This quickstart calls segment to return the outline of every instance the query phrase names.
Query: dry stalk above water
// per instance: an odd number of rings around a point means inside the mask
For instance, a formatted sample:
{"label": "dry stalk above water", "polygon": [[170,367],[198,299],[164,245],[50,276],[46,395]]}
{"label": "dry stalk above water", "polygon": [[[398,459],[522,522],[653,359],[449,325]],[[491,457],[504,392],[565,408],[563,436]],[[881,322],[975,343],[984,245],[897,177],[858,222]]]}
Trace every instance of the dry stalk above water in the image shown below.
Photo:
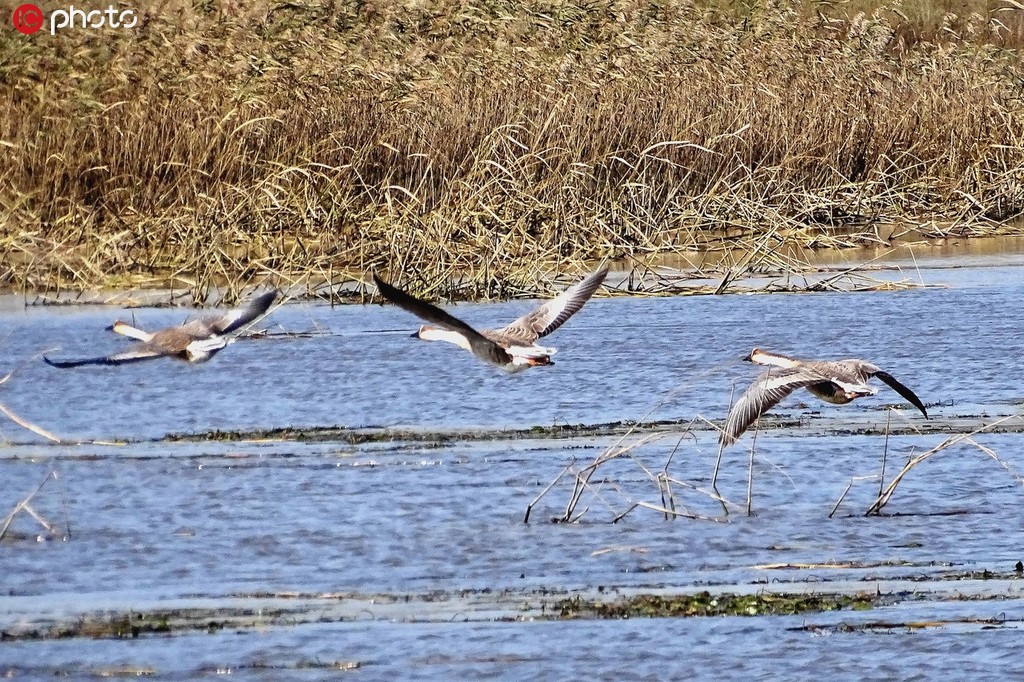
{"label": "dry stalk above water", "polygon": [[[17,425],[55,444],[74,445],[86,444],[103,445],[116,445],[121,443],[111,441],[70,439],[62,438],[43,427],[19,415],[0,401],[0,412]],[[47,349],[39,352],[24,361],[0,379],[0,386],[6,384],[16,373],[27,365],[37,360],[53,349]],[[57,472],[53,472],[55,477]]]}
{"label": "dry stalk above water", "polygon": [[236,297],[243,287],[269,278],[324,294],[372,269],[417,295],[477,298],[545,290],[551,273],[578,269],[601,257],[637,257],[736,242],[752,256],[739,269],[757,268],[779,249],[758,247],[768,231],[783,242],[825,246],[856,242],[873,221],[907,220],[934,230],[991,231],[1024,208],[1024,105],[1018,48],[1024,44],[1024,21],[1011,2],[919,1],[873,15],[879,3],[764,2],[733,6],[715,1],[657,4],[627,2],[506,4],[491,1],[416,3],[185,3],[170,0],[154,5],[136,31],[10,37],[0,43],[0,81],[11,95],[0,106],[0,285],[25,289],[83,289],[101,286],[178,286],[201,296],[217,284]]}
{"label": "dry stalk above water", "polygon": [[[57,471],[51,469],[31,493],[22,500],[14,505],[10,512],[0,521],[0,540],[7,536],[16,517],[20,514],[24,514],[31,518],[48,533],[50,538],[71,539],[71,530],[59,477]],[[34,499],[51,479],[56,482],[64,514],[65,528],[63,532],[53,523],[47,519],[30,505]]]}
{"label": "dry stalk above water", "polygon": [[[927,451],[909,458],[907,462],[885,487],[880,489],[878,496],[866,511],[864,515],[878,515],[890,500],[901,482],[916,466],[942,452],[957,445],[964,444],[972,446],[1001,466],[1019,484],[1024,486],[1024,477],[1014,471],[1007,461],[991,448],[976,441],[973,437],[1008,421],[1022,418],[1021,415],[1010,415],[987,424],[969,433],[958,434],[947,437],[943,442]],[[883,470],[880,479],[884,484],[884,459]]]}
{"label": "dry stalk above water", "polygon": [[[563,513],[549,520],[558,523],[578,523],[598,504],[611,514],[601,520],[616,523],[638,509],[653,510],[666,519],[685,518],[728,523],[731,511],[743,511],[751,516],[757,422],[754,427],[747,464],[746,503],[742,505],[731,502],[720,493],[716,485],[722,453],[720,448],[708,487],[703,487],[696,481],[681,480],[670,472],[670,467],[684,439],[693,435],[692,426],[699,421],[705,422],[715,433],[720,432],[719,426],[698,415],[681,431],[657,431],[624,445],[626,440],[637,426],[668,399],[671,394],[655,406],[639,421],[613,444],[602,450],[591,462],[580,465],[574,460],[563,468],[558,474],[528,505],[524,519],[528,523],[537,504],[567,478],[572,484]],[[1010,415],[967,432],[950,436],[930,450],[909,458],[900,471],[886,484],[886,467],[889,456],[889,431],[893,414],[902,415],[898,409],[890,408],[886,424],[881,473],[852,477],[827,515],[832,519],[854,485],[867,481],[879,481],[877,498],[866,511],[865,515],[878,515],[894,494],[901,481],[917,466],[932,457],[957,445],[969,445],[995,461],[1023,488],[1024,477],[992,448],[977,441],[974,436],[991,431],[1013,420],[1024,424],[1024,415]],[[677,442],[669,452],[661,471],[651,471],[635,450],[675,433],[680,434]],[[627,460],[656,486],[660,504],[644,498],[652,493],[636,486],[629,469],[613,469],[610,464]],[[702,501],[711,500],[721,506],[721,514],[713,515],[696,512],[684,505],[679,491],[695,492]]]}
{"label": "dry stalk above water", "polygon": [[[624,445],[631,431],[627,431],[612,445],[600,452],[591,463],[580,466],[572,463],[563,468],[559,473],[528,505],[523,521],[529,523],[534,507],[567,476],[572,477],[572,486],[563,513],[551,521],[561,523],[579,523],[597,502],[609,512],[607,522],[616,523],[638,509],[652,510],[666,519],[683,518],[719,522],[727,521],[729,505],[735,507],[715,490],[703,488],[697,484],[677,478],[670,473],[671,464],[683,440],[690,435],[689,430],[696,418],[683,430],[660,471],[654,472],[633,454],[634,450],[670,435],[666,432],[655,432]],[[617,481],[618,474],[606,472],[611,463],[628,459],[654,487],[661,503],[636,498],[635,493],[625,491]],[[685,505],[681,491],[686,491],[714,501],[722,506],[723,516],[712,516],[694,511]],[[595,483],[595,475],[604,474]]]}
{"label": "dry stalk above water", "polygon": [[886,469],[889,457],[889,430],[892,413],[900,411],[890,409],[886,425],[881,467],[879,474],[856,476],[851,477],[848,483],[832,507],[828,517],[832,518],[852,488],[858,483],[866,481],[878,481],[878,491],[874,500],[865,512],[865,516],[880,515],[882,510],[890,501],[900,483],[913,469],[925,461],[958,445],[969,445],[978,450],[1001,466],[1017,483],[1024,487],[1024,477],[1017,473],[1011,465],[993,449],[975,440],[974,436],[985,433],[1014,420],[1020,421],[1024,418],[1021,414],[1007,416],[991,422],[969,432],[951,435],[935,446],[926,451],[916,455],[912,454],[898,473],[886,485]]}
{"label": "dry stalk above water", "polygon": [[[0,412],[6,416],[13,422],[19,426],[36,434],[52,442],[57,443],[63,442],[60,437],[54,434],[42,427],[19,416],[4,404],[0,402]],[[41,351],[27,360],[23,362],[0,379],[0,386],[6,384],[21,369],[30,363],[39,359],[46,351]]]}

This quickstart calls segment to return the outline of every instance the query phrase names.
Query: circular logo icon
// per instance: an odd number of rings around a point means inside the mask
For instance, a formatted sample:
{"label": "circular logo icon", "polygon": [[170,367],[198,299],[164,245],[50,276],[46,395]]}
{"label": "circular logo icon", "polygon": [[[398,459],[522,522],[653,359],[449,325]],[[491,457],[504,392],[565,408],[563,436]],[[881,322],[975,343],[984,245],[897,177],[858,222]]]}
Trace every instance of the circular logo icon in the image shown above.
{"label": "circular logo icon", "polygon": [[37,32],[42,26],[44,22],[44,16],[42,10],[38,7],[32,4],[24,4],[16,8],[12,16],[12,19],[15,29],[24,34],[31,34]]}

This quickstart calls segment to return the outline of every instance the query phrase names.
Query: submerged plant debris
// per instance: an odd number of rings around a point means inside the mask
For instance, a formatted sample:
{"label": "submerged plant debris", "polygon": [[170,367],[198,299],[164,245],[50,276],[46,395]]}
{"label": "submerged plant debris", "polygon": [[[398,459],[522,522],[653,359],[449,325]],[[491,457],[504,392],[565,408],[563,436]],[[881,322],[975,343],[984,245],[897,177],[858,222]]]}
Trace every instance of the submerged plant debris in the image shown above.
{"label": "submerged plant debris", "polygon": [[130,639],[146,635],[179,634],[187,631],[204,630],[212,634],[226,628],[243,630],[282,622],[289,612],[282,609],[265,609],[259,606],[253,609],[224,607],[220,608],[161,609],[149,611],[130,611],[123,613],[102,613],[85,615],[77,619],[33,626],[15,627],[0,631],[0,641],[11,640],[44,640],[72,638],[76,637]]}
{"label": "submerged plant debris", "polygon": [[620,619],[629,618],[749,617],[810,614],[837,611],[865,611],[907,602],[1007,600],[1014,592],[1009,582],[995,591],[979,592],[975,586],[959,588],[963,575],[936,580],[931,588],[919,591],[913,581],[901,578],[886,582],[895,590],[881,591],[876,587],[853,591],[834,585],[815,591],[797,592],[801,583],[774,591],[765,588],[751,594],[738,585],[725,585],[716,590],[621,594],[612,600],[604,597],[618,590],[506,590],[487,589],[388,594],[262,592],[203,598],[204,606],[106,611],[55,620],[24,620],[0,627],[0,641],[27,641],[77,638],[126,639],[205,632],[209,634],[288,628],[303,624],[359,622],[382,620],[411,623],[482,622],[518,622],[536,620]]}
{"label": "submerged plant debris", "polygon": [[929,620],[881,621],[873,621],[853,623],[844,622],[835,624],[808,624],[788,629],[795,631],[803,631],[821,634],[875,632],[910,631],[941,628],[953,626],[966,626],[971,629],[985,630],[990,629],[1018,629],[1024,626],[1024,619],[1002,617],[983,618],[965,617]]}
{"label": "submerged plant debris", "polygon": [[[675,420],[652,420],[639,422],[627,420],[590,424],[538,425],[522,428],[397,429],[382,427],[288,427],[232,431],[214,431],[170,434],[158,440],[170,442],[220,442],[253,441],[337,442],[355,445],[368,443],[409,442],[441,444],[464,441],[486,441],[596,437],[681,430],[692,431],[712,431],[715,427],[710,423]],[[762,431],[803,426],[799,435],[869,436],[886,435],[887,428],[884,421],[872,420],[858,424],[845,417],[823,416],[818,412],[808,412],[799,417],[769,414],[761,418],[759,427]],[[891,424],[888,428],[889,435],[918,435],[968,432],[985,424],[985,420],[973,415],[950,415],[904,424]],[[986,429],[988,433],[1024,433],[1024,418],[1008,420]]]}
{"label": "submerged plant debris", "polygon": [[534,426],[525,428],[418,430],[367,427],[351,429],[344,427],[327,427],[262,429],[247,431],[214,431],[191,434],[170,434],[163,439],[170,442],[235,441],[270,441],[279,440],[305,442],[338,442],[350,444],[389,442],[447,443],[452,442],[532,439],[543,438],[574,438],[586,436],[600,436],[617,435],[630,430],[642,432],[687,424],[682,420],[664,420],[639,423],[628,421],[621,421],[593,424]]}
{"label": "submerged plant debris", "polygon": [[893,598],[863,593],[854,595],[838,594],[770,594],[766,593],[749,595],[703,593],[669,596],[639,595],[610,602],[584,599],[578,596],[559,601],[555,606],[556,617],[568,619],[589,618],[733,616],[786,615],[847,609],[865,610],[884,602],[891,602]]}

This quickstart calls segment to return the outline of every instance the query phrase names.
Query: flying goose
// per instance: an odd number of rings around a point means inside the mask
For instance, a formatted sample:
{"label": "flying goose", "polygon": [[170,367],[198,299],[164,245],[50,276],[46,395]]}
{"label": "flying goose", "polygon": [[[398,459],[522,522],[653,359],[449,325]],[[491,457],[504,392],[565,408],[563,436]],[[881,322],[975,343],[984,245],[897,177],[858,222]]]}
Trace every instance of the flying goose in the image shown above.
{"label": "flying goose", "polygon": [[916,394],[878,366],[860,359],[850,359],[835,361],[815,361],[794,359],[756,348],[742,360],[771,367],[758,377],[733,405],[720,440],[726,446],[733,444],[758,418],[797,389],[804,388],[823,401],[835,404],[846,404],[860,397],[877,394],[877,389],[865,383],[872,377],[876,377],[888,385],[928,417],[925,407]]}
{"label": "flying goose", "polygon": [[170,357],[192,363],[204,362],[235,340],[231,333],[254,321],[265,313],[278,295],[278,291],[270,291],[252,300],[247,306],[216,315],[207,315],[174,327],[170,327],[151,333],[141,330],[118,320],[107,330],[138,340],[125,351],[106,356],[77,360],[54,361],[44,356],[44,361],[54,367],[67,368],[90,364],[113,365],[142,361],[162,357]]}
{"label": "flying goose", "polygon": [[550,356],[556,352],[556,348],[537,346],[536,341],[560,327],[587,302],[606,277],[609,268],[604,266],[557,296],[501,329],[479,331],[437,307],[416,298],[384,282],[374,273],[373,279],[382,296],[395,304],[432,324],[422,326],[412,336],[429,341],[446,341],[471,352],[483,361],[509,372],[517,372],[532,366],[553,364]]}

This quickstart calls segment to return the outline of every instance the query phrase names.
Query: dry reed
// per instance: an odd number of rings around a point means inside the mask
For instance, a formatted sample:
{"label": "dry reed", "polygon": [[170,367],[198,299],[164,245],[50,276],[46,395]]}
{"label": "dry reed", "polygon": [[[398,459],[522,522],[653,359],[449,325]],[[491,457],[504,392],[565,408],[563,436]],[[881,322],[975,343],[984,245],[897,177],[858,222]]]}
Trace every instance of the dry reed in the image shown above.
{"label": "dry reed", "polygon": [[[4,404],[0,401],[0,413],[2,413],[17,425],[38,435],[54,443],[60,443],[64,442],[61,438],[44,428],[18,415]],[[0,386],[2,386],[12,379],[16,374],[20,370],[30,363],[39,359],[46,351],[41,351],[24,361],[12,370],[0,378]]]}
{"label": "dry reed", "polygon": [[[574,462],[564,467],[558,474],[528,505],[523,521],[529,523],[535,506],[568,476],[572,478],[572,486],[567,498],[564,510],[559,517],[552,517],[551,521],[561,523],[578,523],[590,512],[594,503],[599,503],[611,514],[605,519],[610,523],[617,523],[637,509],[653,511],[667,520],[682,518],[726,523],[731,503],[716,491],[676,477],[670,473],[670,467],[683,439],[691,435],[690,430],[698,416],[685,428],[667,457],[660,471],[653,471],[635,454],[637,449],[668,436],[670,432],[655,432],[624,445],[629,432],[603,450],[589,463],[579,466]],[[646,480],[654,485],[661,503],[649,501],[643,497],[652,492],[649,488],[625,489],[623,471],[609,472],[610,464],[628,460],[631,464],[630,470],[640,469]],[[695,511],[684,504],[683,491],[694,493],[702,499],[709,499],[721,505],[724,513],[719,517]],[[595,476],[600,473],[604,475],[595,483]]]}
{"label": "dry reed", "polygon": [[971,446],[997,463],[1019,484],[1024,486],[1024,478],[1019,474],[997,453],[991,448],[976,441],[973,436],[984,433],[999,425],[1011,420],[1021,419],[1021,415],[1010,415],[987,424],[969,433],[962,433],[947,437],[943,442],[927,451],[909,458],[907,462],[903,467],[884,488],[880,488],[879,494],[874,501],[868,508],[864,515],[878,515],[890,500],[901,482],[916,466],[940,453],[944,452],[957,445],[964,444]]}
{"label": "dry reed", "polygon": [[[0,401],[0,412],[17,425],[56,444],[73,445],[87,444],[102,445],[116,445],[121,443],[101,440],[83,440],[77,439],[73,440],[60,437],[47,429],[18,415],[5,404]],[[12,379],[20,370],[29,364],[36,361],[52,349],[47,349],[39,352],[24,361],[0,379],[0,387]],[[56,479],[56,471],[53,475]]]}
{"label": "dry reed", "polygon": [[[10,512],[0,521],[0,541],[8,534],[14,521],[19,514],[23,514],[29,517],[45,530],[49,538],[70,539],[71,535],[71,529],[60,481],[56,470],[51,469],[29,495],[14,505]],[[31,504],[35,498],[43,489],[50,480],[56,481],[64,513],[65,529],[62,533],[59,528],[35,509]]]}
{"label": "dry reed", "polygon": [[[187,288],[200,300],[215,286],[227,287],[229,298],[267,277],[321,296],[364,295],[361,289],[339,290],[371,269],[421,295],[479,298],[547,288],[550,275],[601,257],[635,257],[737,242],[750,254],[737,266],[744,271],[775,258],[776,242],[842,246],[868,237],[872,222],[909,220],[936,230],[990,231],[1024,209],[1024,87],[1019,68],[1024,22],[1013,1],[909,1],[886,11],[879,2],[643,3],[462,2],[274,3],[259,0],[195,3],[153,2],[136,30],[23,35],[8,31],[0,44],[0,235],[0,285],[24,290],[138,286]],[[0,0],[5,17],[14,4]]]}

